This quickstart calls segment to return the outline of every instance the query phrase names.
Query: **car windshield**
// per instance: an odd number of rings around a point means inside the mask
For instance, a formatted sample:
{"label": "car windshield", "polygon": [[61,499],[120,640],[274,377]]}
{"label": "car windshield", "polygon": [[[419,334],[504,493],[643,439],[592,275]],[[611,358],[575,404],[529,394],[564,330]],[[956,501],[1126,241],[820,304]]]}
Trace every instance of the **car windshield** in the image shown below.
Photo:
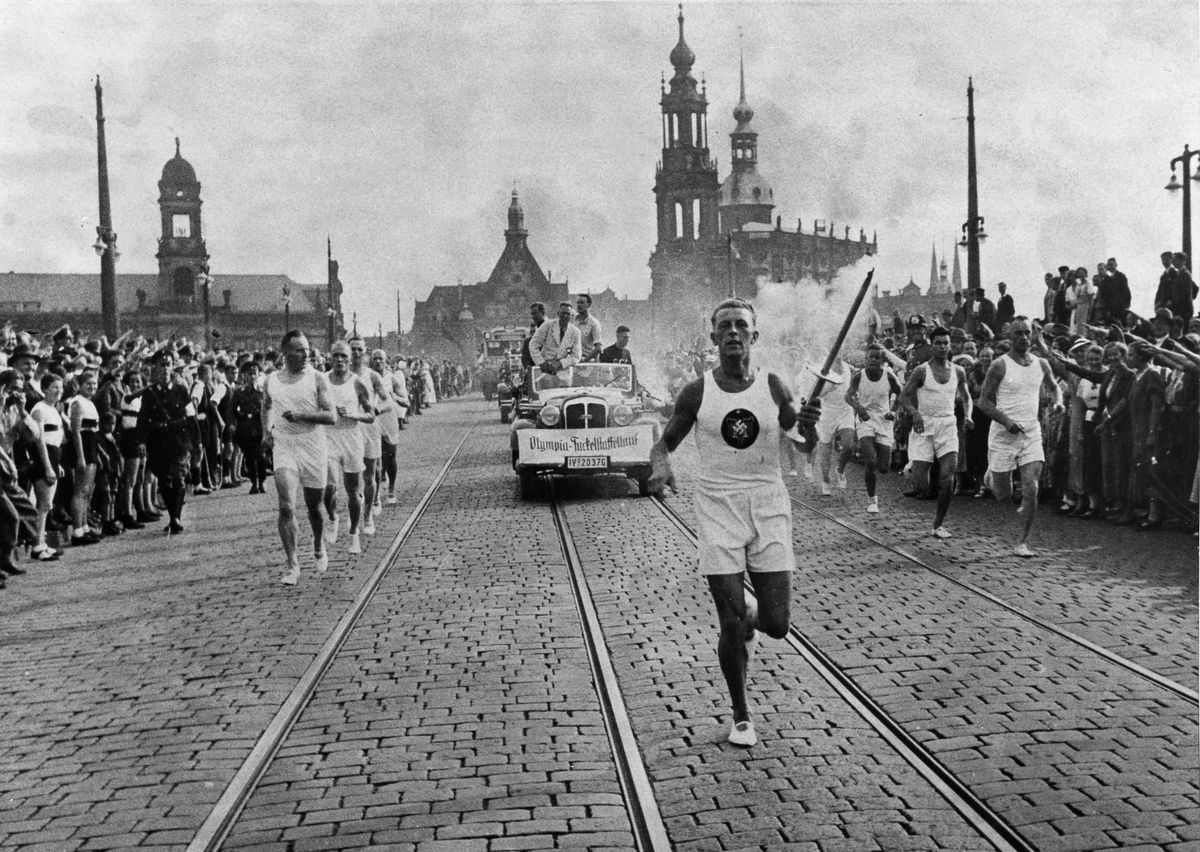
{"label": "car windshield", "polygon": [[555,374],[547,374],[535,369],[533,382],[534,390],[539,392],[560,388],[611,387],[626,391],[632,391],[632,366],[628,364],[582,363],[565,369]]}

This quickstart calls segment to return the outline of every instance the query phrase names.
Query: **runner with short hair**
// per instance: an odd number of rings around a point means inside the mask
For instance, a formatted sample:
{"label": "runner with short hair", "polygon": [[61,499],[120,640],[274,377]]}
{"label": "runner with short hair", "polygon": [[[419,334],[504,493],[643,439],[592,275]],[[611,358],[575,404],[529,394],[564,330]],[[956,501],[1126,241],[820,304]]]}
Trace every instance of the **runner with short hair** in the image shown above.
{"label": "runner with short hair", "polygon": [[868,346],[866,365],[864,369],[854,374],[845,395],[845,400],[856,413],[856,436],[864,467],[864,480],[868,500],[866,512],[878,514],[878,499],[876,493],[877,473],[885,473],[890,470],[895,424],[894,401],[900,397],[902,390],[896,376],[885,364],[885,349],[881,344],[872,343]]}
{"label": "runner with short hair", "polygon": [[293,330],[286,333],[280,345],[285,368],[271,373],[266,380],[263,409],[264,443],[273,449],[273,468],[279,503],[278,526],[287,561],[287,570],[281,581],[284,585],[295,585],[301,573],[296,550],[297,526],[295,518],[297,491],[301,489],[313,535],[315,566],[319,573],[328,569],[328,557],[324,542],[324,519],[322,503],[328,476],[328,446],[324,427],[336,423],[328,379],[308,363],[308,342],[304,333]]}
{"label": "runner with short hair", "polygon": [[[790,500],[781,476],[779,430],[790,430],[799,422],[812,425],[820,415],[819,407],[807,405],[797,414],[790,390],[776,374],[751,368],[751,350],[758,337],[754,307],[742,299],[721,301],[711,317],[711,340],[719,347],[719,365],[683,387],[661,438],[652,448],[650,491],[661,495],[665,488],[676,489],[669,456],[695,426],[697,447],[702,465],[693,499],[699,527],[699,569],[707,578],[721,624],[717,655],[732,699],[733,723],[728,739],[733,744],[752,747],[757,741],[745,694],[747,668],[759,629],[774,638],[784,638],[790,626],[790,578],[794,565]],[[747,570],[758,601],[743,590]]]}
{"label": "runner with short hair", "polygon": [[330,396],[336,415],[336,422],[325,431],[329,446],[329,481],[325,487],[324,504],[330,520],[325,532],[326,544],[336,544],[340,520],[337,510],[337,494],[339,477],[344,485],[349,518],[348,553],[361,554],[359,525],[362,507],[362,486],[361,475],[365,468],[363,435],[360,425],[376,418],[371,409],[367,390],[363,382],[349,370],[350,350],[346,342],[338,341],[331,346],[329,354],[332,368],[326,375],[330,385]]}
{"label": "runner with short hair", "polygon": [[382,441],[382,470],[377,473],[377,492],[386,477],[388,487],[387,504],[396,504],[395,484],[398,471],[397,466],[397,448],[400,428],[397,413],[397,401],[395,397],[395,383],[393,373],[388,369],[386,352],[382,349],[374,349],[370,355],[370,368],[381,376],[383,392],[379,398],[377,407]]}
{"label": "runner with short hair", "polygon": [[[374,521],[380,510],[377,501],[377,489],[378,473],[383,454],[382,435],[379,423],[375,419],[359,424],[364,440],[363,506],[368,510],[362,526],[362,532],[373,536],[376,531]],[[365,357],[366,347],[362,337],[354,336],[348,342],[350,353],[350,371],[360,378],[367,389],[370,408],[373,414],[378,414],[379,401],[386,395],[381,377],[367,365]]]}
{"label": "runner with short hair", "polygon": [[956,400],[963,406],[965,430],[973,428],[971,399],[967,389],[965,369],[949,361],[951,339],[949,329],[936,326],[929,335],[930,359],[914,367],[900,397],[900,403],[912,416],[912,428],[908,445],[908,453],[912,466],[914,488],[912,493],[922,495],[928,493],[931,466],[936,461],[939,467],[937,503],[932,534],[941,540],[952,537],[943,525],[953,495],[959,448],[958,427],[955,411]]}
{"label": "runner with short hair", "polygon": [[1021,504],[1018,512],[1023,518],[1019,540],[1014,550],[1015,555],[1028,558],[1034,555],[1028,544],[1038,498],[1038,485],[1044,461],[1041,426],[1038,418],[1040,397],[1043,388],[1052,394],[1054,411],[1061,413],[1064,408],[1061,390],[1048,363],[1030,352],[1034,327],[1028,319],[1018,316],[1009,325],[1010,350],[992,362],[980,391],[979,408],[992,419],[988,448],[988,471],[985,477],[986,485],[1000,502],[1007,502],[1012,496],[1012,470],[1019,469],[1021,484]]}

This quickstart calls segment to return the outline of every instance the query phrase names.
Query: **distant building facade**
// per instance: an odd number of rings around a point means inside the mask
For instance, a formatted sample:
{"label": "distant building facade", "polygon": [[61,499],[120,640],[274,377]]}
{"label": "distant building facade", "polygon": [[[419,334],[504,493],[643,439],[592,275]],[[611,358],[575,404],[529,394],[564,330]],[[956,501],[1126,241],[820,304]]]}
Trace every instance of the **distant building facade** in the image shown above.
{"label": "distant building facade", "polygon": [[875,235],[868,241],[862,228],[854,239],[848,225],[839,238],[832,222],[816,221],[811,233],[804,233],[800,221],[792,231],[774,213],[775,201],[770,183],[758,172],[758,135],[752,125],[753,111],[746,99],[743,65],[740,98],[733,112],[737,126],[731,134],[731,171],[722,183],[708,147],[707,94],[690,73],[696,57],[685,41],[683,11],[679,11],[679,40],[668,57],[676,72],[661,92],[662,157],[656,169],[657,244],[649,259],[652,285],[650,304],[655,326],[674,340],[690,340],[696,329],[696,311],[732,293],[754,299],[760,284],[769,281],[832,280],[841,269],[879,250]]}
{"label": "distant building facade", "polygon": [[954,293],[961,293],[965,296],[957,245],[954,250],[952,275],[947,273],[947,263],[944,254],[939,262],[935,246],[932,251],[930,277],[927,289],[923,292],[911,276],[909,282],[896,292],[877,289],[873,302],[874,308],[884,323],[884,327],[890,327],[889,319],[897,312],[906,322],[913,314],[920,314],[931,324],[936,316],[940,322],[944,311],[950,311],[952,316],[956,308]]}
{"label": "distant building facade", "polygon": [[[154,338],[173,335],[202,339],[205,333],[204,312],[206,294],[214,346],[262,349],[276,347],[287,326],[304,331],[315,345],[325,348],[331,309],[335,335],[342,334],[343,324],[338,263],[330,258],[326,284],[300,284],[283,274],[267,275],[210,272],[210,257],[203,235],[201,185],[191,164],[181,156],[178,138],[174,157],[165,164],[158,184],[161,232],[156,255],[158,274],[116,274],[120,326]],[[48,332],[66,322],[85,332],[98,333],[101,328],[98,274],[10,273],[0,273],[0,315],[22,328]],[[213,277],[207,292],[204,283],[210,273]]]}

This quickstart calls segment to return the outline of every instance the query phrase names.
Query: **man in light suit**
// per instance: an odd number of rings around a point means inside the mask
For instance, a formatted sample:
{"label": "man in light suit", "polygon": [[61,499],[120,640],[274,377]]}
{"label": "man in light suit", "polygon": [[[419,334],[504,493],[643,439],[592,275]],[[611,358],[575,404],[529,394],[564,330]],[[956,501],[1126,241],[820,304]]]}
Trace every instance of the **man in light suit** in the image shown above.
{"label": "man in light suit", "polygon": [[570,302],[564,301],[559,304],[557,320],[545,322],[538,328],[530,342],[530,354],[535,366],[539,367],[543,373],[553,374],[577,364],[582,358],[581,336],[579,328],[571,322],[572,310]]}

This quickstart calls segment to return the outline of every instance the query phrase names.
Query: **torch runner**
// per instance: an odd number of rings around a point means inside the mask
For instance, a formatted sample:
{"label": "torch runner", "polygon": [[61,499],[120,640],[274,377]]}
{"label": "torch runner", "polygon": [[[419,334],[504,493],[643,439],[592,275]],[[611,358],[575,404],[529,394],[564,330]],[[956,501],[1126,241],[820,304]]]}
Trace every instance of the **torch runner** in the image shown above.
{"label": "torch runner", "polygon": [[[807,400],[819,406],[819,396],[829,378],[842,346],[853,324],[858,311],[871,285],[874,269],[872,268],[867,274],[846,317],[837,337],[831,348]],[[802,451],[809,452],[816,448],[817,442],[815,426],[801,427],[798,423],[796,429],[787,436],[799,444]],[[805,404],[806,400],[802,398],[801,403]]]}

